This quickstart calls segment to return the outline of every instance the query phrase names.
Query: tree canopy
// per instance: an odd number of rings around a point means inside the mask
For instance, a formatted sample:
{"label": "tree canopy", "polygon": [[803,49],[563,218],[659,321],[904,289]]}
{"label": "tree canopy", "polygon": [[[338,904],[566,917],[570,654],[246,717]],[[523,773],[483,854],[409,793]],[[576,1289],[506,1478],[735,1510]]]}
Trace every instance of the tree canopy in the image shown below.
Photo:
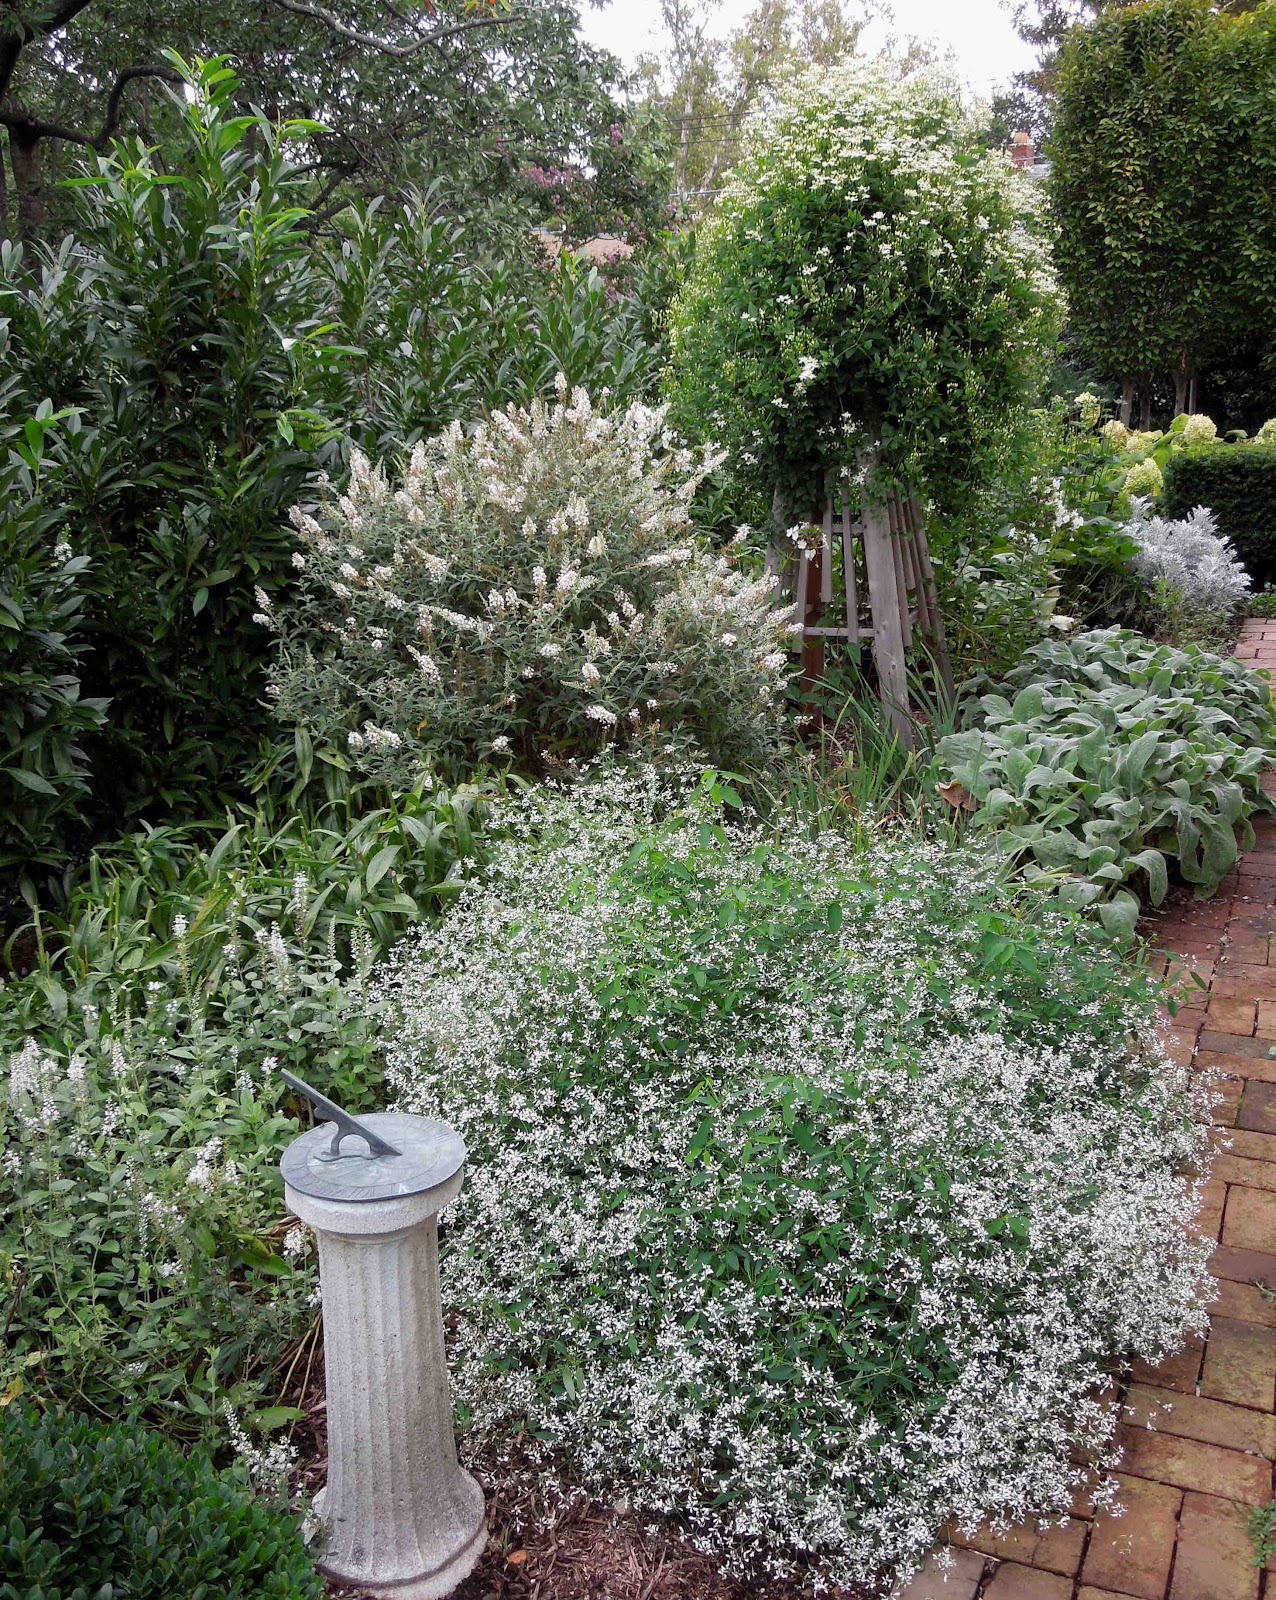
{"label": "tree canopy", "polygon": [[876,8],[871,0],[759,0],[744,22],[722,39],[712,29],[720,0],[661,0],[661,17],[667,41],[663,54],[649,53],[638,64],[650,103],[663,119],[672,156],[674,191],[680,206],[691,209],[712,199],[739,157],[744,122],[775,88],[799,69],[832,64],[855,51],[864,28]]}
{"label": "tree canopy", "polygon": [[149,143],[180,142],[178,122],[156,82],[176,77],[161,53],[168,47],[190,59],[226,55],[235,63],[243,108],[258,107],[272,120],[307,118],[323,125],[313,148],[313,200],[320,213],[328,201],[351,191],[392,192],[410,180],[422,185],[441,178],[473,202],[503,191],[529,163],[563,162],[576,149],[589,147],[617,117],[612,91],[622,76],[617,61],[579,39],[577,8],[568,0],[427,0],[419,7],[400,8],[366,0],[231,0],[215,7],[195,0],[0,0],[0,126],[7,136],[9,174],[0,159],[0,206],[30,235],[47,226],[51,183],[69,172],[76,149],[106,150],[115,134],[138,134]]}
{"label": "tree canopy", "polygon": [[1057,260],[1069,301],[1070,323],[1088,357],[1105,376],[1123,386],[1127,405],[1141,391],[1147,412],[1152,384],[1173,373],[1179,411],[1187,405],[1189,381],[1206,357],[1245,330],[1271,325],[1276,228],[1270,197],[1276,159],[1276,0],[1240,16],[1220,13],[1205,0],[1157,0],[1151,4],[1111,10],[1068,36],[1058,71],[1050,189],[1059,229]]}

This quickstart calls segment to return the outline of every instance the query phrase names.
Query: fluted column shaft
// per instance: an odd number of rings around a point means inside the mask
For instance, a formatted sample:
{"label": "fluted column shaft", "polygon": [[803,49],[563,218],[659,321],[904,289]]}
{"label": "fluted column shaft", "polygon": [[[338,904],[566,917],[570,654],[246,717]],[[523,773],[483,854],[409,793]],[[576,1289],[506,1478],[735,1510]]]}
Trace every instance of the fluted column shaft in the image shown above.
{"label": "fluted column shaft", "polygon": [[439,1296],[437,1210],[461,1188],[459,1175],[425,1194],[368,1202],[337,1202],[286,1190],[289,1206],[318,1234],[324,1334],[328,1433],[328,1480],[319,1507],[327,1536],[319,1568],[334,1579],[405,1600],[431,1600],[449,1593],[476,1562],[486,1538],[482,1491],[457,1462]]}

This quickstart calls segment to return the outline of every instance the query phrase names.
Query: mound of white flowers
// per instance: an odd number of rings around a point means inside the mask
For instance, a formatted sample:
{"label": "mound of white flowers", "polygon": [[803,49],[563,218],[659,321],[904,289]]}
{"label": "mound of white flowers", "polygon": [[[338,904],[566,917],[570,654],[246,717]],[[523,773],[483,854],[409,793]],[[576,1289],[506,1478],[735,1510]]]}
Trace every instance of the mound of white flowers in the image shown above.
{"label": "mound of white flowers", "polygon": [[426,773],[461,779],[483,760],[537,771],[562,760],[638,742],[655,751],[696,746],[713,762],[738,770],[760,770],[782,744],[779,699],[792,673],[786,617],[775,611],[773,580],[738,571],[730,555],[708,552],[695,538],[688,507],[715,457],[677,447],[665,428],[665,410],[636,404],[614,414],[598,413],[583,389],[557,402],[498,411],[467,434],[455,423],[437,440],[417,446],[398,487],[355,452],[348,489],[312,516],[297,508],[296,577],[274,615],[267,606],[258,619],[280,633],[271,689],[280,715],[376,778],[406,787]]}
{"label": "mound of white flowers", "polygon": [[1103,1452],[1114,1418],[1095,1393],[1126,1352],[1157,1360],[1198,1324],[1205,1248],[1189,1234],[1203,1140],[1189,1078],[1154,1043],[1155,988],[1146,973],[1118,964],[1102,934],[1002,880],[986,858],[881,833],[856,842],[785,817],[765,827],[726,824],[715,778],[673,808],[644,782],[607,778],[573,796],[550,791],[506,816],[507,843],[441,926],[404,941],[373,981],[390,1008],[390,1076],[404,1107],[451,1120],[469,1146],[467,1186],[448,1220],[443,1273],[454,1377],[472,1451],[496,1456],[510,1438],[604,1494],[686,1518],[696,1538],[738,1572],[783,1574],[810,1562],[827,1581],[874,1583],[912,1569],[947,1522],[1065,1511],[1075,1478],[1071,1448]]}
{"label": "mound of white flowers", "polygon": [[1197,507],[1188,518],[1177,520],[1149,515],[1150,501],[1136,499],[1126,531],[1140,547],[1131,564],[1158,599],[1160,606],[1174,608],[1184,622],[1200,626],[1222,626],[1243,604],[1252,584],[1228,540],[1219,535],[1213,513],[1205,507]]}

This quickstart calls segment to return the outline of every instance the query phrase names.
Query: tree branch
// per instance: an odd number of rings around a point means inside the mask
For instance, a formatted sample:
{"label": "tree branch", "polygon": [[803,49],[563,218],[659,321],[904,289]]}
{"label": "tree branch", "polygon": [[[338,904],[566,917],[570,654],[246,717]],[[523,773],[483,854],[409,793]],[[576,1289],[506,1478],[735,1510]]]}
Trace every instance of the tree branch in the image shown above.
{"label": "tree branch", "polygon": [[0,27],[0,101],[6,97],[21,52],[28,45],[58,32],[91,4],[93,0],[65,0],[46,18],[39,22],[15,17],[4,27]]}
{"label": "tree branch", "polygon": [[124,69],[119,73],[110,92],[102,128],[93,143],[98,149],[104,149],[117,128],[124,93],[129,83],[139,79],[157,79],[172,85],[178,84],[182,81],[179,74],[167,67],[145,66],[137,66]]}
{"label": "tree branch", "polygon": [[29,147],[46,138],[54,138],[91,148],[95,146],[95,140],[82,132],[33,116],[22,108],[10,106],[0,108],[0,126],[7,128],[12,138],[20,145]]}
{"label": "tree branch", "polygon": [[401,44],[357,29],[342,21],[330,11],[302,0],[274,0],[275,4],[294,14],[315,19],[337,34],[362,46],[396,58],[409,57],[424,49],[439,45],[448,39],[476,29],[505,26],[511,23],[526,20],[527,13],[511,12],[506,15],[470,19],[441,27],[410,42]]}

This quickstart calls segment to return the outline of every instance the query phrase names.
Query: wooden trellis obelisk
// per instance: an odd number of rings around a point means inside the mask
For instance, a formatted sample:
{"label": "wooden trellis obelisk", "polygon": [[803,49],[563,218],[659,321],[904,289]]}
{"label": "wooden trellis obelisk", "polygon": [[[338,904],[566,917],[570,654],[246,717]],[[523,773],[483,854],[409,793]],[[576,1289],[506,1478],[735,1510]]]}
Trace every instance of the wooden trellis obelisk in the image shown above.
{"label": "wooden trellis obelisk", "polygon": [[[856,646],[871,640],[883,706],[889,722],[904,748],[913,749],[915,741],[907,684],[906,657],[916,628],[925,639],[949,700],[953,698],[953,678],[924,524],[915,495],[894,491],[874,500],[870,478],[859,517],[852,520],[849,492],[841,490],[836,507],[831,494],[811,528],[820,536],[804,541],[798,550],[782,553],[773,544],[768,552],[767,570],[780,575],[782,592],[792,597],[794,622],[803,622],[804,682],[810,688],[822,678],[825,641],[843,639]],[[840,593],[834,601],[835,568],[841,566]],[[865,599],[870,617],[866,626],[860,611]]]}

